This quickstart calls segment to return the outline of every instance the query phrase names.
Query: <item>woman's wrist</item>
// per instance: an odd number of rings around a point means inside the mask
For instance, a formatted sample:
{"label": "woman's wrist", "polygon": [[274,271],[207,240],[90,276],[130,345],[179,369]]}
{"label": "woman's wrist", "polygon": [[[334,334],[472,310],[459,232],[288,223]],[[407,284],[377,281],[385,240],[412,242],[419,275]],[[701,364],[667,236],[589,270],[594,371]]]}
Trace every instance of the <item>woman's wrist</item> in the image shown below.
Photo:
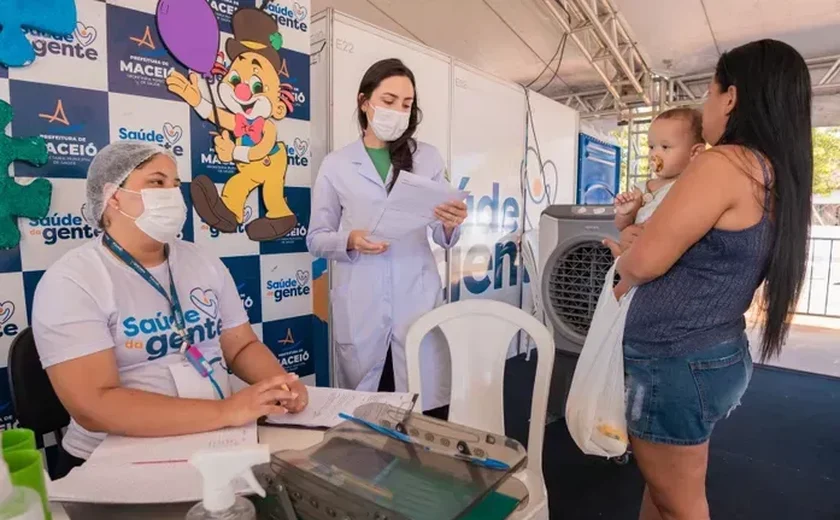
{"label": "woman's wrist", "polygon": [[211,401],[216,405],[217,429],[235,426],[233,423],[231,418],[230,407],[231,400],[229,399],[217,400]]}

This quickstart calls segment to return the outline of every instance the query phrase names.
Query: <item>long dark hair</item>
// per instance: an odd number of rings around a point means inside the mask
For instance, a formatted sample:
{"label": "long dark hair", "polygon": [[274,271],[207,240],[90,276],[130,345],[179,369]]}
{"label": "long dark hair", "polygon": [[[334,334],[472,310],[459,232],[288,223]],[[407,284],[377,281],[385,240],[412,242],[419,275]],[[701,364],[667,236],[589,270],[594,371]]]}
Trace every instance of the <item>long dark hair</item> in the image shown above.
{"label": "long dark hair", "polygon": [[805,60],[792,46],[776,40],[761,40],[744,45],[722,55],[717,64],[715,78],[723,92],[731,86],[736,88],[736,105],[730,115],[723,135],[717,144],[739,145],[762,153],[772,165],[773,183],[765,188],[771,194],[773,223],[773,243],[766,272],[765,286],[761,294],[762,311],[766,314],[761,348],[762,362],[779,355],[788,334],[791,314],[794,310],[803,284],[807,261],[807,246],[811,217],[813,158],[811,112],[811,79]]}
{"label": "long dark hair", "polygon": [[365,73],[360,84],[357,97],[359,125],[364,132],[368,126],[368,121],[365,113],[361,108],[365,100],[369,101],[373,92],[385,79],[396,76],[407,77],[415,90],[413,102],[411,106],[408,128],[399,138],[394,141],[387,143],[393,168],[392,182],[388,187],[389,192],[401,170],[413,172],[413,155],[417,148],[417,144],[413,136],[422,119],[422,113],[419,107],[414,74],[401,60],[394,58],[379,61],[372,65]]}

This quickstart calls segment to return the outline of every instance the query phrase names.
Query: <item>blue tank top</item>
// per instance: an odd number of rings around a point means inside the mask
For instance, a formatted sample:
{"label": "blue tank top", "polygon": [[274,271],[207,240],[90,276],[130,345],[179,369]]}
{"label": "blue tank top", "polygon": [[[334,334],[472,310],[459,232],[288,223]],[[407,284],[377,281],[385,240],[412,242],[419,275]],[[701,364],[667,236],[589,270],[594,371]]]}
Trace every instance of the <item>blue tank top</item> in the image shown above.
{"label": "blue tank top", "polygon": [[[765,196],[764,213],[760,222],[751,227],[736,231],[712,229],[688,250],[684,254],[666,274],[638,288],[630,306],[625,327],[624,342],[647,354],[662,357],[680,356],[696,352],[736,337],[745,330],[745,315],[751,304],[756,290],[764,279],[773,241],[773,224],[768,214],[769,192]],[[766,187],[770,185],[769,167],[762,155],[755,153],[762,167]]]}

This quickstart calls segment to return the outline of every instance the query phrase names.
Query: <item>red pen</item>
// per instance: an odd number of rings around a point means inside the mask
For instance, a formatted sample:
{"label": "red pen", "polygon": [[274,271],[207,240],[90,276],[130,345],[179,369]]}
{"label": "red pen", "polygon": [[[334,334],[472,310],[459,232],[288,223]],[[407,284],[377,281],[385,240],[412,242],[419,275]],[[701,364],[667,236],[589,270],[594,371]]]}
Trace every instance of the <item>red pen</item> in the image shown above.
{"label": "red pen", "polygon": [[146,461],[142,461],[132,462],[133,465],[139,465],[160,464],[183,463],[189,462],[187,459],[173,459],[171,460],[166,460]]}

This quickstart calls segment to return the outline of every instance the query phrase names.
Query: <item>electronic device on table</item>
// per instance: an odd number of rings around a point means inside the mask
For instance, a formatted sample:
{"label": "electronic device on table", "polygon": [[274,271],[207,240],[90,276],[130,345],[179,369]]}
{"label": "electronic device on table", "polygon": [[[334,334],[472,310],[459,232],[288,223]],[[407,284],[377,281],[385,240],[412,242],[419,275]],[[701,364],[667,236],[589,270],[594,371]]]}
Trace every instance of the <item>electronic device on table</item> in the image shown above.
{"label": "electronic device on table", "polygon": [[268,496],[257,502],[259,517],[272,520],[449,520],[468,517],[479,509],[484,519],[490,510],[503,519],[528,497],[523,483],[508,477],[526,465],[526,451],[520,443],[510,438],[427,417],[411,411],[382,404],[368,404],[358,408],[349,419],[327,432],[322,442],[305,450],[287,450],[274,453],[270,464],[254,468]]}

